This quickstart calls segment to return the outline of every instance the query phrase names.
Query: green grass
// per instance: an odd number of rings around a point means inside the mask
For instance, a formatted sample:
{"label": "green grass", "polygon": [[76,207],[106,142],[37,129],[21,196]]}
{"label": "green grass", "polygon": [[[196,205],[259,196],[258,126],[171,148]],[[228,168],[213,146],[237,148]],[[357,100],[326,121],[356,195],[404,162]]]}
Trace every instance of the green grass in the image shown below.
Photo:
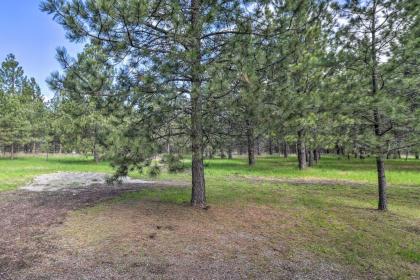
{"label": "green grass", "polygon": [[[376,164],[374,158],[368,158],[364,160],[356,159],[338,159],[334,156],[324,156],[318,165],[304,170],[298,170],[295,156],[287,159],[272,156],[270,157],[261,157],[257,159],[257,164],[253,167],[248,167],[245,157],[236,158],[231,160],[225,159],[214,159],[205,161],[205,171],[207,176],[211,177],[242,176],[289,179],[302,178],[308,179],[313,178],[320,179],[343,180],[354,181],[360,183],[377,184]],[[388,184],[393,185],[420,186],[420,160],[408,159],[410,160],[386,160],[386,173]],[[190,178],[188,172],[179,174],[161,174],[161,178],[170,179],[178,178],[181,179]],[[184,161],[188,171],[191,164],[191,160],[187,159]],[[145,177],[145,175],[132,174],[136,177]]]}
{"label": "green grass", "polygon": [[[335,157],[327,157],[325,156],[317,166],[301,171],[296,168],[296,158],[292,157],[286,159],[275,157],[270,157],[260,158],[255,167],[248,167],[246,161],[242,159],[224,160],[218,159],[207,161],[207,175],[214,176],[227,175],[229,174],[267,177],[288,178],[310,178],[335,179],[351,180],[361,182],[376,183],[377,178],[376,171],[376,167],[374,159],[367,159],[363,160],[355,159],[348,160],[344,159],[339,160]],[[386,162],[388,182],[391,184],[420,185],[420,162],[413,160],[390,160]]]}
{"label": "green grass", "polygon": [[[296,158],[283,159],[276,157],[258,158],[256,167],[247,167],[245,158],[230,160],[215,159],[206,161],[206,178],[208,203],[213,207],[247,207],[251,205],[259,205],[272,208],[287,214],[296,220],[296,226],[278,234],[295,248],[308,251],[322,258],[353,267],[361,273],[372,273],[380,278],[386,275],[393,279],[413,279],[420,276],[420,161],[410,160],[391,160],[386,162],[388,181],[390,185],[388,191],[389,211],[384,213],[376,211],[377,197],[375,164],[373,159],[359,160],[339,160],[333,157],[324,157],[316,167],[303,171],[296,170]],[[60,171],[76,171],[113,172],[107,163],[95,164],[90,158],[78,157],[52,157],[47,161],[42,158],[25,157],[14,160],[0,159],[0,190],[7,190],[15,188],[39,174]],[[127,193],[115,199],[112,203],[122,203],[135,200],[156,200],[177,205],[187,204],[190,198],[190,188],[166,188]],[[253,180],[257,178],[308,178],[346,180],[365,183],[357,187],[353,186],[293,185],[265,180]],[[184,173],[176,174],[161,173],[159,179],[190,180],[190,172],[187,168]],[[136,177],[146,177],[147,175],[131,174]],[[187,166],[191,163],[186,159]]]}

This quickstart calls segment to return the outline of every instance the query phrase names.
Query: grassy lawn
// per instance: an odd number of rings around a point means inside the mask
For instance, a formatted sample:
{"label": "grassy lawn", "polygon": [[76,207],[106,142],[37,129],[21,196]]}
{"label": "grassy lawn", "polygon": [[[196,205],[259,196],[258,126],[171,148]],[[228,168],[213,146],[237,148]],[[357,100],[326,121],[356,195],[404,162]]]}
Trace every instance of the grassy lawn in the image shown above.
{"label": "grassy lawn", "polygon": [[[263,270],[273,258],[283,258],[295,261],[299,256],[336,263],[362,278],[369,279],[415,279],[420,277],[420,161],[391,160],[386,162],[389,185],[388,196],[390,212],[382,213],[376,211],[377,195],[375,165],[373,159],[359,160],[339,160],[333,157],[325,157],[318,166],[304,171],[297,170],[295,158],[285,159],[274,157],[258,158],[256,167],[248,167],[244,158],[229,160],[214,159],[206,162],[207,196],[211,209],[204,213],[187,207],[190,195],[189,188],[161,188],[127,193],[112,200],[72,213],[60,232],[70,244],[80,244],[80,248],[98,247],[115,242],[126,248],[136,248],[134,240],[139,232],[150,233],[157,223],[170,224],[173,229],[168,233],[142,241],[141,257],[156,258],[163,262],[169,261],[172,254],[191,254],[185,251],[192,238],[194,243],[209,247],[208,255],[213,256],[219,248],[227,262],[242,253]],[[111,172],[106,162],[96,165],[89,159],[81,157],[54,157],[47,160],[39,158],[23,158],[12,160],[0,159],[0,190],[12,189],[39,174],[58,171],[76,171]],[[285,182],[277,182],[272,178],[293,179],[304,178],[310,181],[316,179],[345,180],[349,185],[324,185],[320,184],[296,185]],[[189,170],[179,174],[162,173],[158,179],[189,180]],[[261,248],[275,248],[273,255],[260,255]],[[253,241],[238,240],[239,233],[243,236],[251,236]],[[233,245],[225,250],[226,244],[220,243],[227,238]],[[205,227],[201,233],[193,231],[197,227]],[[128,253],[122,248],[120,259]],[[144,177],[147,175],[131,174],[135,177]],[[361,183],[355,187],[351,182]],[[156,249],[165,248],[164,253]],[[127,236],[122,241],[119,236]],[[185,229],[192,230],[186,234]]]}

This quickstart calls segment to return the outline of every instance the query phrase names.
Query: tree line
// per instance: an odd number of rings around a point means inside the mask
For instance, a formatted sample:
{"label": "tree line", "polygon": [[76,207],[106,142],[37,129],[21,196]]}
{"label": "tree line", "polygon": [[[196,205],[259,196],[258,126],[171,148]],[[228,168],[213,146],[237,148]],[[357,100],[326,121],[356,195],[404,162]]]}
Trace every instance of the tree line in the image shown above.
{"label": "tree line", "polygon": [[[297,0],[222,1],[218,0],[162,1],[131,0],[127,1],[73,1],[45,0],[40,7],[65,29],[70,40],[85,43],[84,51],[73,58],[62,48],[57,49],[57,58],[63,68],[47,79],[56,96],[43,107],[49,114],[48,121],[39,126],[44,133],[28,133],[37,136],[14,137],[19,145],[28,145],[41,139],[50,145],[55,141],[62,149],[90,153],[99,161],[101,157],[109,159],[116,168],[116,178],[150,164],[156,153],[192,154],[192,206],[206,206],[204,158],[210,158],[217,154],[231,159],[235,153],[248,154],[248,165],[254,165],[258,153],[297,153],[297,168],[303,169],[313,166],[322,158],[322,154],[333,152],[343,157],[375,157],[378,175],[378,209],[387,210],[385,164],[386,157],[401,157],[401,153],[411,154],[418,158],[420,149],[419,70],[419,6],[416,1],[398,0],[339,1]],[[21,96],[2,89],[2,96]],[[2,140],[7,150],[14,145],[8,140]]]}

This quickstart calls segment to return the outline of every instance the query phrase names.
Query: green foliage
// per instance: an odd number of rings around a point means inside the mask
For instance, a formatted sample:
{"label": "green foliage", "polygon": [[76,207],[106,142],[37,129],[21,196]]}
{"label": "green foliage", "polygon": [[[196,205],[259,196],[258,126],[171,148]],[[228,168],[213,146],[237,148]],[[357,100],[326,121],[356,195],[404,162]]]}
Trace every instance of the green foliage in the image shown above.
{"label": "green foliage", "polygon": [[160,168],[157,164],[153,164],[153,165],[149,167],[148,171],[148,175],[151,177],[155,177],[159,176],[160,172],[161,174],[161,170]]}
{"label": "green foliage", "polygon": [[34,79],[26,77],[22,68],[17,61],[14,55],[10,54],[6,58],[2,63],[0,69],[0,145],[4,154],[7,150],[12,158],[17,151],[22,150],[35,152],[36,148],[45,142],[47,138],[47,129],[48,109],[43,100],[39,87]]}
{"label": "green foliage", "polygon": [[178,154],[174,154],[170,153],[172,154],[164,154],[161,161],[166,164],[167,164],[169,173],[173,173],[182,172],[185,168],[184,162],[182,160],[182,155]]}

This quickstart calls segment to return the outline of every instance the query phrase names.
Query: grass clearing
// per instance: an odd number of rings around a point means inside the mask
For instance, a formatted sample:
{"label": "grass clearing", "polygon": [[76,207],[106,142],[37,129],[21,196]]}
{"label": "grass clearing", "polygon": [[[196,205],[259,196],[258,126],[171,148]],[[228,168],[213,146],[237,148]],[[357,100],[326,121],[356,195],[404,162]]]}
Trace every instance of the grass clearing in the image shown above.
{"label": "grass clearing", "polygon": [[[190,188],[158,188],[125,193],[110,200],[71,213],[65,223],[53,232],[61,238],[61,245],[87,260],[87,264],[96,263],[100,258],[125,270],[144,263],[153,264],[145,275],[175,275],[183,278],[185,273],[206,277],[198,273],[208,273],[210,277],[212,272],[190,270],[193,265],[200,267],[217,267],[220,273],[235,273],[244,277],[257,278],[267,271],[269,278],[290,277],[286,274],[287,268],[295,274],[314,272],[319,279],[334,279],[339,276],[348,275],[347,279],[357,278],[368,279],[419,279],[420,272],[420,162],[412,160],[391,160],[387,164],[390,186],[388,191],[389,211],[384,213],[375,210],[377,201],[376,176],[373,160],[338,160],[332,157],[325,157],[317,167],[301,172],[296,169],[295,158],[285,159],[273,157],[259,158],[255,167],[247,168],[245,159],[223,160],[207,160],[206,177],[208,202],[211,206],[207,212],[189,208]],[[22,158],[12,161],[0,160],[1,167],[9,168],[0,176],[0,189],[11,189],[38,174],[59,171],[77,171],[112,172],[105,162],[97,166],[88,158],[58,158],[47,161],[39,158]],[[187,170],[178,174],[162,173],[158,179],[189,181],[190,176]],[[310,184],[291,184],[272,180],[278,178],[315,180]],[[314,179],[345,181],[342,185],[323,185]],[[147,177],[140,174],[132,174],[133,177]],[[337,270],[339,274],[324,274]],[[357,181],[358,185],[346,184]],[[236,267],[234,272],[227,267]]]}

